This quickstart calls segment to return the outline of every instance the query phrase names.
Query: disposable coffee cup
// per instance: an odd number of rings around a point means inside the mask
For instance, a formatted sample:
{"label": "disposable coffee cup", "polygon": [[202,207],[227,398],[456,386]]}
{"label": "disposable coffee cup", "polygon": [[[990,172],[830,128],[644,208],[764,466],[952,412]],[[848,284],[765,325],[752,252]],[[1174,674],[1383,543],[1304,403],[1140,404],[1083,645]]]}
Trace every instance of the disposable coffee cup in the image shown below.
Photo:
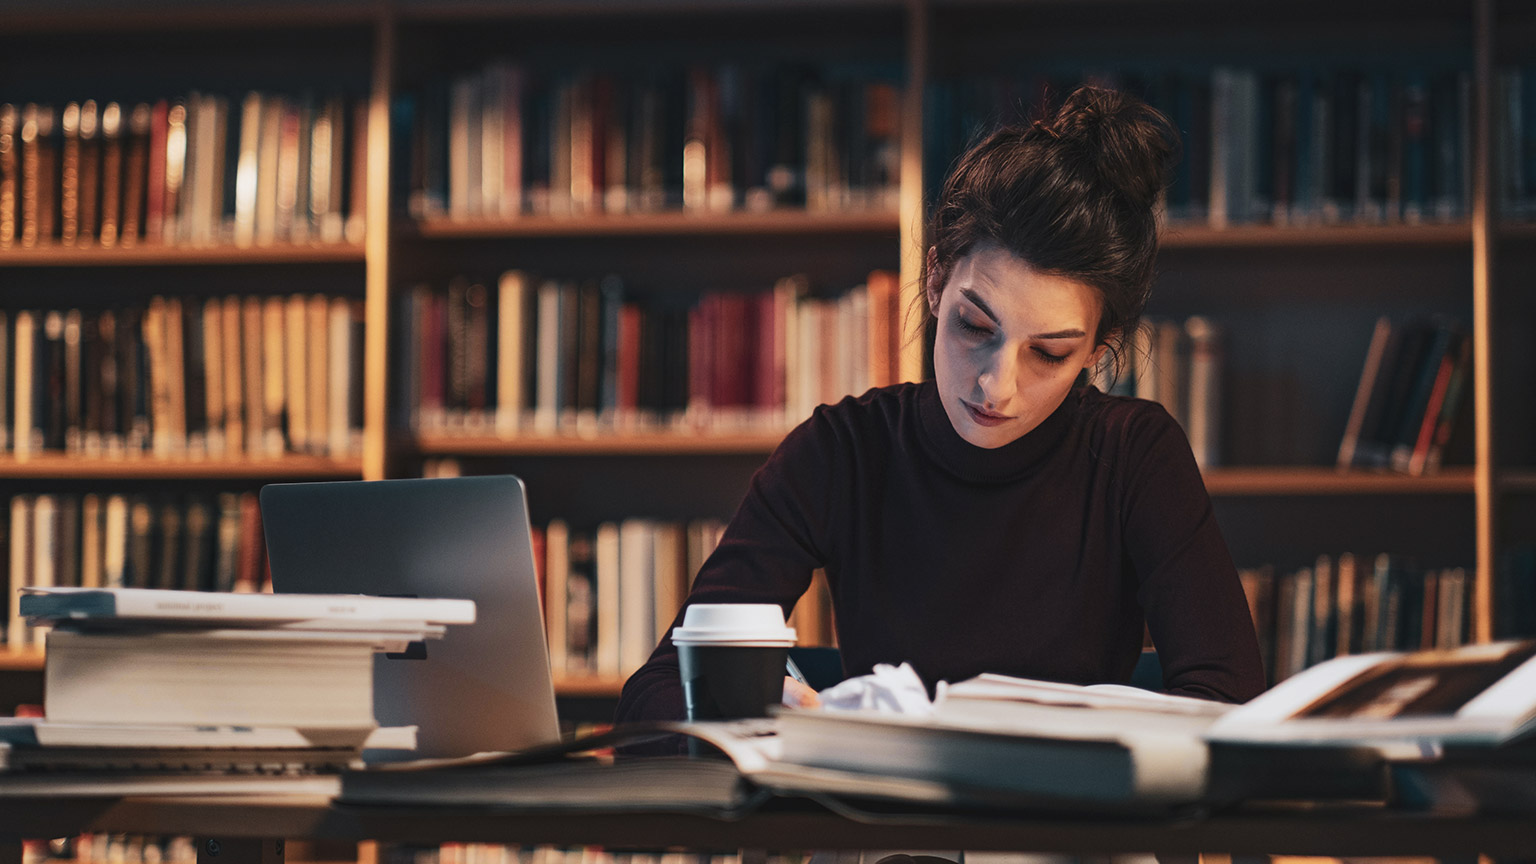
{"label": "disposable coffee cup", "polygon": [[777,604],[696,604],[688,607],[681,626],[674,628],[672,639],[678,650],[688,720],[715,720],[767,716],[770,706],[780,704],[788,650],[796,642],[796,631],[785,624],[782,610]]}

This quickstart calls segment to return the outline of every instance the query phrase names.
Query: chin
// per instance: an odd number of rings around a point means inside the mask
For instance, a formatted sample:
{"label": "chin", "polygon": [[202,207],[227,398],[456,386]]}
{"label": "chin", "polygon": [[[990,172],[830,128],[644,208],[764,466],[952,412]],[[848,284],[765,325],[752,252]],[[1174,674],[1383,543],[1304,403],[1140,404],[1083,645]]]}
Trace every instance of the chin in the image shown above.
{"label": "chin", "polygon": [[959,431],[962,438],[974,446],[985,449],[997,449],[1012,443],[1022,437],[1024,433],[1019,431],[1019,427],[1011,424],[1006,427],[980,427],[974,424],[968,424]]}

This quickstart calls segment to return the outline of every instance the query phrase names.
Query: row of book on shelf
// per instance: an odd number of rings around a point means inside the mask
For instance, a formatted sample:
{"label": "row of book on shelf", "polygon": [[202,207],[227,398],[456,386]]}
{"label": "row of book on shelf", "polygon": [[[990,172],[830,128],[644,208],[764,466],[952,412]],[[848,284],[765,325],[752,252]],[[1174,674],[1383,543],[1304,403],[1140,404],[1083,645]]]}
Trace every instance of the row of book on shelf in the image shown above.
{"label": "row of book on shelf", "polygon": [[0,451],[26,455],[49,451],[96,455],[152,454],[157,457],[247,455],[275,456],[290,452],[340,457],[360,452],[362,432],[363,307],[360,300],[346,297],[296,294],[287,296],[153,297],[146,305],[97,310],[0,310]]}
{"label": "row of book on shelf", "polygon": [[[701,566],[720,541],[725,525],[717,519],[698,519],[686,523],[634,518],[581,527],[558,519],[535,531],[535,554],[540,564],[551,667],[556,676],[625,677],[643,665],[673,622]],[[789,617],[802,645],[835,645],[829,597],[824,576],[819,571]]]}
{"label": "row of book on shelf", "polygon": [[[1167,115],[1182,134],[1182,155],[1166,194],[1169,219],[1219,227],[1245,223],[1300,225],[1348,222],[1361,224],[1443,222],[1466,219],[1471,198],[1471,76],[1464,67],[1355,65],[1304,69],[1221,66],[1199,69],[1171,65],[969,78],[933,82],[928,96],[926,169],[935,183],[975,129],[1018,117],[1019,106],[1034,106],[1047,91],[1058,100],[1081,79],[1137,92]],[[1503,124],[1501,146],[1512,146],[1531,134],[1530,120]],[[1536,201],[1536,188],[1522,187],[1523,199]]]}
{"label": "row of book on shelf", "polygon": [[456,277],[445,286],[419,285],[402,293],[395,350],[404,360],[398,382],[400,403],[410,407],[405,422],[420,432],[464,432],[497,435],[679,427],[778,431],[810,414],[814,406],[895,381],[902,326],[896,273],[874,270],[865,282],[835,295],[813,291],[804,276],[785,277],[766,292],[707,292],[695,298],[663,293],[636,296],[616,276],[597,280],[548,279],[512,269],[494,284]]}
{"label": "row of book on shelf", "polygon": [[361,242],[366,184],[355,180],[367,175],[366,100],[341,97],[294,96],[252,91],[232,109],[229,97],[205,92],[135,104],[88,99],[59,106],[33,103],[0,105],[0,248],[57,244],[70,247],[116,247],[147,243],[197,246]]}
{"label": "row of book on shelf", "polygon": [[1387,468],[1416,476],[1438,470],[1471,380],[1472,339],[1458,323],[1444,319],[1416,319],[1399,322],[1383,315],[1375,325],[1337,458],[1339,468]]}
{"label": "row of book on shelf", "polygon": [[[383,864],[741,864],[741,853],[639,852],[608,850],[598,847],[522,846],[482,843],[447,842],[434,845],[384,844],[379,851]],[[87,833],[65,838],[25,841],[23,864],[195,864],[198,857],[193,837],[187,836],[156,836],[125,834]],[[808,855],[772,853],[763,860],[763,864],[805,864]]]}
{"label": "row of book on shelf", "polygon": [[1495,189],[1495,204],[1504,215],[1514,218],[1528,220],[1536,217],[1536,64],[1520,67],[1507,67],[1496,70],[1494,84],[1495,123],[1494,127]]}
{"label": "row of book on shelf", "polygon": [[[10,604],[4,643],[16,648],[41,643],[43,633],[19,618],[19,590],[26,587],[147,588],[232,592],[269,592],[270,579],[259,506],[254,492],[169,495],[46,492],[11,496],[8,520],[0,520],[0,585],[6,586]],[[557,674],[617,677],[633,671],[646,660],[678,612],[695,575],[718,542],[725,523],[712,518],[683,522],[633,518],[578,528],[561,519],[533,531],[553,667]],[[791,614],[805,644],[833,644],[829,601],[821,578]]]}
{"label": "row of book on shelf", "polygon": [[1239,570],[1270,684],[1277,683],[1306,668],[1337,656],[1384,651],[1410,651],[1454,648],[1472,641],[1472,578],[1464,567],[1420,568],[1411,557],[1387,553],[1362,557],[1344,553],[1319,556],[1311,566],[1278,571],[1271,564]]}
{"label": "row of book on shelf", "polygon": [[1118,357],[1108,352],[1088,376],[1088,382],[1106,393],[1158,401],[1184,428],[1198,466],[1205,468],[1221,464],[1225,354],[1223,346],[1225,327],[1208,316],[1191,316],[1181,321],[1153,316],[1142,319]]}
{"label": "row of book on shelf", "polygon": [[9,500],[8,519],[0,520],[0,585],[6,586],[9,606],[4,643],[15,649],[43,642],[44,630],[28,626],[20,616],[19,591],[27,587],[148,588],[252,593],[271,590],[259,504],[255,492],[230,492],[209,494],[161,495],[112,493],[42,493],[13,495]]}
{"label": "row of book on shelf", "polygon": [[527,214],[573,215],[678,210],[719,212],[793,207],[814,211],[873,209],[894,212],[899,174],[900,94],[895,71],[853,66],[761,65],[746,63],[618,69],[549,70],[502,59],[467,74],[405,90],[395,99],[396,142],[404,154],[398,179],[410,212],[418,218],[501,219]]}

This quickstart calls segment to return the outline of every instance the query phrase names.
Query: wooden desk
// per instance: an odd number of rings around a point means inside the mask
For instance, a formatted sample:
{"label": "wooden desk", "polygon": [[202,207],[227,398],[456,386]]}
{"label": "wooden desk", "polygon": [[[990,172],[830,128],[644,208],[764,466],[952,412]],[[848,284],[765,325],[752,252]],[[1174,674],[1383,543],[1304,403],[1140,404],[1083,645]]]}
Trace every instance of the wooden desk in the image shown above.
{"label": "wooden desk", "polygon": [[[8,839],[0,864],[11,864],[20,853],[16,838],[66,836],[85,831],[173,834],[226,838],[316,838],[434,843],[448,841],[730,850],[745,849],[790,850],[852,848],[960,849],[1092,853],[1139,852],[1189,853],[1200,852],[1341,855],[1416,855],[1465,858],[1475,853],[1498,857],[1526,857],[1536,845],[1536,820],[1520,817],[1438,815],[1388,812],[1368,807],[1238,813],[1186,819],[1041,818],[967,819],[959,823],[914,817],[893,818],[884,824],[857,823],[805,801],[783,800],[737,821],[671,814],[538,813],[455,807],[436,808],[342,807],[318,797],[261,796],[240,798],[0,799],[0,839]],[[236,856],[224,855],[220,864],[240,864]]]}

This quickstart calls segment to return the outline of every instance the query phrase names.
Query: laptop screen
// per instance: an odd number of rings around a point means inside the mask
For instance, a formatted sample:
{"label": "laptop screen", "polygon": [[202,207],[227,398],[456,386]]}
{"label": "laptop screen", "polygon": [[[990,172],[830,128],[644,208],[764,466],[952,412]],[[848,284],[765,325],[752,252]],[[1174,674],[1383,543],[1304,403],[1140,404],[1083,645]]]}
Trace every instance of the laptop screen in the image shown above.
{"label": "laptop screen", "polygon": [[418,725],[418,748],[415,752],[368,751],[368,760],[461,756],[483,751],[517,750],[555,741],[559,736],[523,482],[513,475],[431,479],[275,484],[262,488],[260,498],[274,590],[280,593],[337,593],[470,599],[477,604],[476,624],[449,627],[445,636],[402,653],[376,656],[374,679],[375,716],[381,726]]}

